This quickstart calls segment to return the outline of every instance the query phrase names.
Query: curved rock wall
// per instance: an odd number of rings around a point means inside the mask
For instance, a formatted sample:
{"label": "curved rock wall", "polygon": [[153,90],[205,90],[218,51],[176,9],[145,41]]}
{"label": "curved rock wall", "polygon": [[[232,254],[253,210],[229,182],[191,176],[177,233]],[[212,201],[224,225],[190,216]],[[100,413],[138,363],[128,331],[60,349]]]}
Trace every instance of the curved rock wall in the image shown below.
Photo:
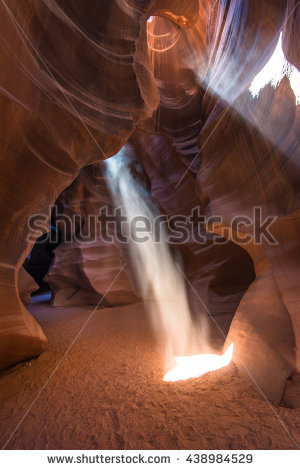
{"label": "curved rock wall", "polygon": [[104,166],[100,164],[94,164],[82,169],[73,184],[62,193],[58,201],[58,206],[63,208],[56,218],[56,225],[62,236],[62,242],[55,252],[55,261],[45,280],[52,288],[52,306],[58,306],[88,304],[105,306],[126,304],[138,301],[138,293],[134,281],[134,274],[131,270],[127,245],[119,243],[117,230],[120,224],[106,222],[106,210],[108,216],[112,215],[115,208],[109,190]]}
{"label": "curved rock wall", "polygon": [[[230,26],[226,20],[220,41],[227,46],[222,55],[219,47],[212,63],[212,71],[203,102],[205,120],[199,138],[201,164],[197,177],[197,191],[201,199],[207,200],[207,213],[222,215],[225,226],[230,227],[234,215],[252,216],[254,207],[260,207],[263,220],[270,215],[278,218],[271,229],[277,243],[271,244],[264,240],[260,245],[259,260],[265,259],[268,265],[267,271],[260,272],[251,244],[245,247],[254,260],[256,271],[256,279],[241,302],[229,333],[228,341],[236,343],[234,359],[246,376],[251,376],[267,396],[276,402],[280,402],[287,379],[294,369],[300,370],[299,342],[300,334],[297,306],[300,302],[299,291],[299,243],[296,235],[299,218],[299,147],[296,136],[299,131],[299,108],[295,104],[295,96],[286,77],[275,90],[270,84],[263,89],[258,98],[253,98],[248,89],[257,72],[257,67],[262,67],[273,53],[277,43],[280,29],[287,36],[287,29],[294,31],[290,24],[291,16],[287,19],[284,6],[281,2],[259,7],[258,2],[248,2],[248,8],[244,13],[243,28],[235,43],[229,42]],[[250,5],[256,5],[258,11],[262,8],[262,21],[259,28],[255,8]],[[252,226],[242,228],[243,235],[254,229],[254,221]],[[234,68],[231,58],[235,60],[241,69]],[[290,49],[289,58],[295,57]]]}
{"label": "curved rock wall", "polygon": [[[63,189],[73,181],[81,167],[115,154],[122,146],[134,128],[136,123],[152,114],[158,104],[159,97],[148,60],[146,37],[146,21],[151,11],[155,12],[155,0],[133,0],[125,3],[115,0],[109,2],[102,0],[81,0],[77,2],[49,0],[19,2],[15,0],[5,0],[0,5],[1,26],[0,59],[1,152],[0,161],[1,187],[1,221],[2,229],[0,237],[1,267],[0,297],[2,301],[0,320],[1,341],[0,346],[0,368],[39,353],[46,347],[47,340],[40,328],[21,304],[16,287],[16,273],[33,245],[27,241],[28,233],[27,222],[30,216],[38,213],[49,216],[49,209]],[[37,229],[36,239],[42,232]],[[46,222],[42,231],[48,230]]]}
{"label": "curved rock wall", "polygon": [[195,177],[188,172],[182,180],[181,178],[186,169],[179,155],[166,138],[137,131],[130,137],[130,142],[149,179],[151,195],[163,214],[167,215],[170,221],[177,216],[185,217],[184,226],[186,233],[185,239],[181,241],[181,236],[177,234],[173,243],[174,249],[181,253],[184,270],[189,282],[187,286],[191,303],[199,313],[208,310],[211,315],[219,313],[234,313],[243,294],[255,277],[252,261],[244,250],[231,242],[222,245],[214,243],[214,237],[205,231],[204,224],[196,220],[189,221],[193,216],[193,209],[199,210],[199,215],[205,216],[205,207],[199,200],[195,191]]}
{"label": "curved rock wall", "polygon": [[[249,217],[253,223],[242,230],[241,236],[254,229],[253,212],[255,207],[260,208],[262,221],[271,216],[278,218],[271,228],[277,243],[271,244],[264,239],[260,245],[260,259],[266,259],[268,271],[262,273],[258,268],[256,251],[251,244],[240,244],[252,258],[256,271],[256,279],[241,302],[231,328],[228,341],[235,343],[235,360],[247,377],[252,376],[265,394],[275,402],[279,402],[283,394],[286,380],[294,370],[299,371],[299,316],[297,310],[299,303],[299,256],[300,248],[297,235],[299,215],[299,146],[297,136],[299,132],[299,111],[289,79],[285,77],[275,89],[271,84],[262,89],[255,99],[249,89],[258,72],[265,66],[275,51],[282,30],[282,46],[288,60],[299,67],[299,6],[293,1],[263,2],[254,0],[246,2],[215,2],[213,9],[204,2],[197,24],[182,34],[171,49],[160,51],[158,41],[152,33],[163,34],[165,25],[160,21],[151,28],[149,39],[154,73],[161,96],[160,106],[153,119],[143,123],[141,128],[151,133],[165,134],[177,150],[188,171],[182,171],[183,178],[175,181],[170,194],[181,186],[185,194],[193,173],[197,175],[196,191],[206,215],[221,216],[223,223],[229,229],[235,216]],[[204,265],[208,267],[218,261],[210,254]],[[168,160],[168,151],[159,149],[161,161]],[[153,147],[148,144],[140,147],[140,153]],[[157,150],[148,150],[155,162]],[[195,271],[203,280],[199,262]],[[174,154],[168,168],[174,167]],[[278,73],[276,63],[272,73]],[[199,146],[194,145],[196,135]]]}

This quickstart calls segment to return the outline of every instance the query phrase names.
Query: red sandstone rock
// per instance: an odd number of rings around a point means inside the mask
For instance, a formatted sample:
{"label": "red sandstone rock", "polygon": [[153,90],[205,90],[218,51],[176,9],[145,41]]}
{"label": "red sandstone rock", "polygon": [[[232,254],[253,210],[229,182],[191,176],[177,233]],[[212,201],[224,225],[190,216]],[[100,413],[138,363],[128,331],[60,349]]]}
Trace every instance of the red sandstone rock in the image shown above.
{"label": "red sandstone rock", "polygon": [[[72,186],[62,193],[58,201],[59,205],[64,207],[62,214],[57,217],[62,220],[56,224],[62,233],[62,243],[55,251],[55,261],[46,279],[52,288],[53,294],[52,305],[58,306],[88,304],[106,306],[120,305],[134,302],[138,300],[133,280],[134,276],[130,264],[128,252],[128,245],[120,245],[117,240],[117,234],[113,225],[105,223],[101,214],[101,209],[108,208],[114,209],[114,205],[109,191],[104,165],[96,164],[82,169]],[[81,223],[69,224],[67,219],[76,221],[76,217]],[[106,240],[106,230],[108,236],[112,238],[112,242]]]}
{"label": "red sandstone rock", "polygon": [[146,21],[151,11],[155,13],[155,2],[134,0],[120,7],[120,2],[99,0],[71,2],[39,1],[30,0],[21,3],[15,0],[9,0],[0,4],[1,26],[0,65],[1,148],[1,219],[2,229],[0,237],[1,264],[0,269],[0,297],[3,301],[0,317],[1,342],[0,349],[0,368],[42,352],[47,342],[41,330],[20,302],[15,283],[16,273],[33,245],[27,242],[27,220],[33,213],[49,214],[49,206],[54,203],[61,191],[73,181],[81,167],[115,154],[127,139],[137,122],[151,115],[157,106],[159,97],[150,69],[146,40]]}
{"label": "red sandstone rock", "polygon": [[[151,193],[167,214],[186,210],[193,201],[199,201],[206,214],[222,216],[227,228],[235,215],[252,216],[254,206],[261,207],[263,217],[273,215],[279,217],[272,229],[278,240],[278,245],[261,244],[260,255],[266,264],[266,271],[260,271],[253,245],[244,248],[255,264],[256,278],[240,302],[229,336],[240,358],[265,394],[276,403],[281,399],[288,374],[300,370],[299,289],[299,149],[297,141],[299,132],[299,109],[286,78],[276,90],[267,86],[255,100],[248,90],[253,79],[270,58],[283,30],[283,48],[289,60],[299,67],[299,8],[294,0],[261,1],[257,0],[222,2],[202,2],[198,16],[196,2],[159,0],[151,1],[110,2],[98,1],[59,2],[47,0],[20,2],[10,0],[0,4],[1,23],[0,68],[1,143],[0,170],[1,177],[0,294],[2,309],[0,316],[0,368],[42,352],[47,342],[40,328],[22,305],[16,287],[16,274],[32,245],[27,240],[27,220],[33,213],[49,214],[49,206],[76,177],[81,167],[115,154],[137,127],[153,134],[163,134],[170,142],[161,148],[162,137],[139,138],[139,157],[152,184]],[[200,254],[190,243],[186,261],[195,283],[212,298],[207,288],[215,279],[214,292],[218,294],[226,273],[222,269],[222,255],[214,247]],[[149,52],[146,21],[150,14],[164,16],[157,29],[167,27],[165,17],[188,29],[179,31],[173,50]],[[80,269],[79,298],[85,277],[97,299],[112,275],[111,266],[118,266],[116,253],[95,247],[90,252],[108,261],[103,285],[94,274],[89,253],[80,247],[78,260],[84,260]],[[231,246],[232,252],[225,255],[229,261],[235,257],[235,266],[246,259],[240,247]],[[179,183],[178,175],[188,167],[180,184],[180,199],[173,188]],[[69,284],[74,282],[74,269],[63,272]],[[147,140],[153,147],[152,153],[140,147]],[[196,175],[196,199],[192,175]]]}
{"label": "red sandstone rock", "polygon": [[21,267],[18,274],[18,289],[19,295],[21,300],[25,306],[29,304],[30,304],[31,294],[33,292],[37,290],[38,290],[39,286],[23,267]]}

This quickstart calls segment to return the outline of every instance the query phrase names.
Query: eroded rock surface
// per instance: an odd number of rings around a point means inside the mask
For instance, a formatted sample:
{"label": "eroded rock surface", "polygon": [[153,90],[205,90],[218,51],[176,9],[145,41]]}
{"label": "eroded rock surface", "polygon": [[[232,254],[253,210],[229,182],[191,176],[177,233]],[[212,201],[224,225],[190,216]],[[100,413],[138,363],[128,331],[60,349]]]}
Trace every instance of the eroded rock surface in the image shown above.
{"label": "eroded rock surface", "polygon": [[[46,340],[40,328],[22,305],[16,287],[16,273],[35,241],[28,242],[28,218],[34,214],[49,214],[49,207],[66,187],[72,183],[82,167],[114,155],[132,135],[131,144],[149,180],[151,195],[163,212],[170,216],[189,211],[191,206],[199,205],[203,214],[221,217],[229,241],[223,249],[209,242],[200,248],[190,240],[180,248],[185,264],[184,268],[194,290],[212,312],[237,308],[228,338],[235,343],[235,360],[241,369],[246,366],[267,397],[278,403],[283,395],[287,377],[300,371],[299,274],[299,113],[295,93],[287,76],[273,86],[267,83],[256,93],[250,93],[252,82],[272,57],[282,32],[282,50],[292,66],[299,67],[299,6],[295,0],[193,2],[160,0],[154,1],[95,1],[61,2],[48,0],[20,2],[11,0],[1,3],[0,103],[1,107],[1,235],[0,295],[2,308],[0,315],[0,366],[4,367],[42,351],[46,346]],[[60,284],[56,297],[57,302],[82,301],[84,292],[93,303],[103,295],[114,272],[124,262],[118,248],[94,245],[82,247],[80,243],[71,249],[65,244],[57,249],[56,263],[51,274]],[[259,207],[262,219],[272,216],[276,218],[271,230],[276,243],[265,240],[246,243],[231,236],[233,217],[248,217],[252,223],[232,227],[242,236],[253,233],[256,223],[253,219],[254,207]],[[127,301],[135,301],[129,273],[124,273],[125,292],[112,292],[111,304],[128,295]],[[87,214],[95,210],[93,194],[85,195],[74,189],[74,202],[89,201],[81,212]],[[99,281],[97,263],[101,258],[103,270]],[[151,15],[155,18],[147,25],[147,18]],[[208,230],[218,233],[220,226]],[[293,395],[289,381],[289,398]]]}
{"label": "eroded rock surface", "polygon": [[128,244],[117,243],[121,237],[121,233],[116,233],[118,225],[107,222],[106,217],[112,215],[115,208],[109,189],[104,165],[96,164],[82,169],[74,183],[62,193],[58,201],[59,206],[64,208],[57,218],[57,226],[62,236],[62,242],[55,252],[55,262],[46,280],[52,288],[53,296],[52,302],[53,306],[77,305],[88,304],[106,306],[121,305],[138,301],[137,291],[134,281],[134,274],[131,268],[128,251]]}

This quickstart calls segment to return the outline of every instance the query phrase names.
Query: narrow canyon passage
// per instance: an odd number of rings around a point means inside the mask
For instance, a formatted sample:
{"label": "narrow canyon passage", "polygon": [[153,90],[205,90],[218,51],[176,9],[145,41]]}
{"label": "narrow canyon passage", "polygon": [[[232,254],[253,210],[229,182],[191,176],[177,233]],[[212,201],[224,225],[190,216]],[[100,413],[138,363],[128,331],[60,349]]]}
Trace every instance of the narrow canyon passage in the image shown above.
{"label": "narrow canyon passage", "polygon": [[[156,343],[142,303],[121,307],[98,309],[92,314],[92,307],[52,308],[45,303],[38,303],[29,306],[30,311],[41,325],[51,343],[49,349],[39,357],[2,371],[0,377],[0,390],[1,448],[5,445],[7,449],[250,449],[296,449],[292,439],[300,446],[300,423],[295,418],[295,410],[279,407],[271,407],[252,384],[241,377],[233,363],[225,368],[207,374],[197,379],[172,383],[163,382],[164,368],[163,354]],[[228,315],[215,315],[215,319],[226,335],[231,319]],[[223,339],[217,329],[212,328],[212,344],[219,349],[222,345]],[[85,324],[87,324],[64,360],[60,362],[74,339]]]}
{"label": "narrow canyon passage", "polygon": [[[75,452],[125,450],[160,452],[187,450],[193,455],[250,452],[252,470],[257,465],[255,450],[283,450],[269,454],[280,467],[299,468],[287,462],[296,454],[300,460],[300,8],[300,0],[0,0],[0,437],[0,468],[27,468],[22,455]],[[57,459],[45,464],[84,463]],[[236,462],[216,459],[213,464]],[[11,464],[10,458],[19,458],[21,463]]]}

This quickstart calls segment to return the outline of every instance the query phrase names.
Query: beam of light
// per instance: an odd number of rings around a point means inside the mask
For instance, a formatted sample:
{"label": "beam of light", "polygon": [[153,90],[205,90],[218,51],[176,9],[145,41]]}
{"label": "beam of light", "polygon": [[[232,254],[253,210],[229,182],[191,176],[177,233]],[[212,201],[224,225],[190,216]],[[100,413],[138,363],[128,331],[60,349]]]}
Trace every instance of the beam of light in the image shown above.
{"label": "beam of light", "polygon": [[181,380],[185,380],[199,377],[204,374],[208,372],[217,370],[226,366],[231,362],[233,354],[233,344],[231,344],[227,350],[223,355],[207,354],[203,354],[191,356],[181,356],[175,357],[175,363],[174,367],[167,372],[164,377],[163,380],[167,382],[173,382]]}
{"label": "beam of light", "polygon": [[153,21],[154,17],[152,16],[150,16],[147,21],[149,23],[151,23]]}
{"label": "beam of light", "polygon": [[262,89],[264,89],[269,84],[276,89],[284,77],[289,78],[290,84],[296,98],[296,105],[300,105],[300,71],[292,64],[286,58],[282,48],[282,32],[281,32],[278,43],[274,52],[268,63],[265,66],[256,76],[252,82],[249,90],[253,97],[254,98],[258,97]]}
{"label": "beam of light", "polygon": [[[193,322],[189,306],[184,278],[175,263],[168,242],[168,234],[164,224],[157,225],[158,209],[152,201],[149,194],[131,170],[134,164],[134,160],[130,161],[128,151],[123,148],[118,154],[105,161],[108,182],[117,207],[122,207],[128,221],[122,225],[128,235],[131,260],[131,264],[135,271],[141,297],[146,303],[147,311],[158,340],[164,349],[165,353],[166,364],[171,363],[174,357],[191,355],[203,350],[208,350],[207,337],[207,318],[201,315],[196,326]],[[139,227],[138,239],[135,230],[137,217],[141,218],[145,231],[141,233],[142,227]],[[145,228],[146,219],[149,225]]]}

